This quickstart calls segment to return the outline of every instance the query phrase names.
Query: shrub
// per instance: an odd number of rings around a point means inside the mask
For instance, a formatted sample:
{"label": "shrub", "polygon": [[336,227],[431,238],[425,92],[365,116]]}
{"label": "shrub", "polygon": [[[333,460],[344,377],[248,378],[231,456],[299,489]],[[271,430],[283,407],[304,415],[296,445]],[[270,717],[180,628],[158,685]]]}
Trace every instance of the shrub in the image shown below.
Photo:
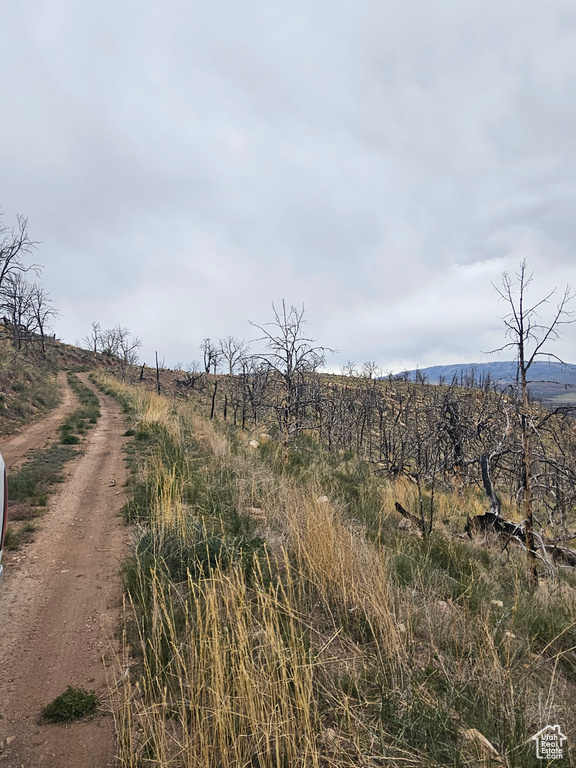
{"label": "shrub", "polygon": [[42,712],[43,717],[50,722],[71,722],[86,716],[94,712],[98,705],[98,699],[93,691],[90,692],[82,688],[75,688],[69,685],[65,692],[60,695],[44,708]]}

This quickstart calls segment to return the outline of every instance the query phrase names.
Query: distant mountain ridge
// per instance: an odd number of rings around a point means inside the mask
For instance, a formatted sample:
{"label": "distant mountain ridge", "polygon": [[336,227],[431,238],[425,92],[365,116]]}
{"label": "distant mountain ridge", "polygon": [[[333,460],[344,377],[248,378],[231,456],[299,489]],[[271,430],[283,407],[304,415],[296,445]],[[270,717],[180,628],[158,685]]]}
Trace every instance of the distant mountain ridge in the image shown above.
{"label": "distant mountain ridge", "polygon": [[[538,361],[531,366],[529,372],[530,391],[534,398],[556,405],[563,404],[576,406],[576,365],[556,362]],[[424,376],[430,384],[444,383],[449,385],[455,378],[463,383],[474,379],[477,385],[488,377],[502,387],[516,380],[516,361],[495,362],[432,366],[407,372],[413,381],[417,374]]]}

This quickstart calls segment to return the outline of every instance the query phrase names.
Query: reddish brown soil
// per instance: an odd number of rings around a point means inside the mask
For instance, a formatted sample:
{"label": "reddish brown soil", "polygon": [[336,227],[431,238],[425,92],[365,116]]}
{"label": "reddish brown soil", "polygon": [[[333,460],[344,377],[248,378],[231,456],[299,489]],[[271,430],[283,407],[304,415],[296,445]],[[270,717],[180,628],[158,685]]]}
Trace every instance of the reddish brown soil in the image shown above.
{"label": "reddish brown soil", "polygon": [[[0,599],[0,766],[15,768],[100,768],[114,765],[115,745],[107,691],[114,675],[113,661],[117,646],[116,635],[121,619],[122,589],[118,570],[123,548],[124,531],[118,513],[124,501],[122,487],[126,475],[122,456],[124,421],[118,406],[112,398],[99,393],[102,417],[89,435],[84,454],[69,464],[69,478],[53,498],[32,543],[19,553],[19,565],[12,568],[8,561]],[[42,708],[65,690],[69,684],[96,691],[103,703],[97,715],[88,721],[65,725],[41,724],[40,717]],[[49,432],[39,435],[39,423],[29,427],[39,444],[46,440]],[[62,421],[61,414],[58,419],[44,420],[53,429]],[[23,432],[21,445],[33,446]],[[87,375],[81,375],[87,385]]]}

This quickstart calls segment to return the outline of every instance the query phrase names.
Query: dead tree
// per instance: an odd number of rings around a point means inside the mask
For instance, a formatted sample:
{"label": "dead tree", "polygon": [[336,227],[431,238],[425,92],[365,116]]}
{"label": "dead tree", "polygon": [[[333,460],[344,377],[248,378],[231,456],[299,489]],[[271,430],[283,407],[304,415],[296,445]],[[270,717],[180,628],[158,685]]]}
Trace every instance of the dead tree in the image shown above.
{"label": "dead tree", "polygon": [[91,333],[84,337],[83,342],[85,344],[86,348],[93,352],[95,356],[100,351],[101,345],[101,339],[102,329],[100,323],[93,321],[91,325]]}
{"label": "dead tree", "polygon": [[209,338],[205,338],[198,347],[203,353],[204,365],[206,374],[209,374],[211,369],[213,370],[213,374],[216,375],[221,358],[221,353],[217,345]]}
{"label": "dead tree", "polygon": [[185,389],[195,389],[197,384],[205,377],[205,373],[199,370],[199,363],[196,361],[192,361],[187,367],[187,368],[182,379],[176,379],[175,382],[176,385]]}
{"label": "dead tree", "polygon": [[537,586],[538,578],[534,532],[533,505],[533,445],[535,426],[531,415],[528,389],[530,368],[539,357],[560,360],[546,349],[547,344],[559,338],[561,326],[572,321],[567,306],[574,296],[567,287],[553,314],[547,322],[540,321],[540,311],[550,302],[557,289],[533,303],[528,300],[528,289],[533,279],[533,273],[528,273],[525,259],[520,265],[514,281],[507,272],[503,273],[501,286],[494,286],[500,298],[508,306],[508,312],[503,318],[507,337],[511,340],[495,351],[514,350],[517,362],[517,379],[514,391],[521,438],[520,453],[521,464],[520,473],[520,487],[522,499],[522,509],[525,520],[525,534],[529,573],[532,584]]}
{"label": "dead tree", "polygon": [[16,275],[22,275],[30,271],[39,273],[41,268],[38,264],[27,265],[25,261],[26,257],[30,256],[38,244],[31,239],[28,232],[28,222],[26,217],[18,215],[16,228],[11,228],[0,223],[0,293],[8,280],[14,279]]}
{"label": "dead tree", "polygon": [[138,349],[141,347],[142,343],[138,336],[132,336],[128,328],[118,326],[116,327],[118,342],[119,355],[122,365],[123,372],[126,373],[129,366],[137,365],[138,361]]}
{"label": "dead tree", "polygon": [[230,335],[219,341],[219,349],[220,359],[223,359],[228,365],[228,375],[232,376],[235,372],[242,359],[248,355],[249,349],[247,342],[239,340],[235,337]]}
{"label": "dead tree", "polygon": [[315,345],[316,340],[305,335],[304,305],[300,310],[292,306],[288,310],[283,299],[281,310],[277,310],[273,303],[274,321],[264,324],[250,323],[263,334],[256,341],[265,343],[266,352],[252,356],[266,365],[272,373],[277,385],[276,390],[275,407],[281,432],[284,457],[287,458],[287,447],[292,437],[300,432],[299,413],[303,405],[302,400],[306,375],[316,371],[324,364],[326,352],[333,351],[326,347]]}
{"label": "dead tree", "polygon": [[58,316],[59,312],[55,307],[50,297],[41,285],[35,284],[32,286],[31,299],[31,312],[34,319],[35,329],[36,333],[40,336],[40,342],[43,356],[46,356],[46,345],[45,343],[46,333],[50,326],[50,322]]}
{"label": "dead tree", "polygon": [[15,353],[22,349],[23,345],[27,348],[29,342],[36,328],[33,305],[34,290],[32,285],[26,280],[22,272],[12,272],[6,277],[0,291],[0,308],[8,318],[12,341]]}
{"label": "dead tree", "polygon": [[499,517],[501,513],[501,501],[494,487],[492,480],[490,466],[490,458],[487,454],[483,454],[480,459],[481,463],[481,469],[483,485],[491,505],[491,514],[496,517]]}

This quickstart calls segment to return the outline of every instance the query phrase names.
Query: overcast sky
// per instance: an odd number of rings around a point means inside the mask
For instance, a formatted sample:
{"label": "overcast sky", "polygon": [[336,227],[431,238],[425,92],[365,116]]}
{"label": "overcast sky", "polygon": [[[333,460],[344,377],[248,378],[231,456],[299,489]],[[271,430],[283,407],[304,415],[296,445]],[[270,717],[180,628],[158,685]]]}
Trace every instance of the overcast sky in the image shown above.
{"label": "overcast sky", "polygon": [[[90,0],[3,0],[0,33],[0,204],[7,225],[17,212],[27,215],[46,285],[62,314],[54,329],[62,339],[73,343],[89,333],[91,322],[126,325],[143,340],[142,358],[151,363],[156,348],[168,365],[200,358],[198,346],[203,337],[254,336],[248,321],[265,322],[272,318],[271,301],[306,306],[309,332],[323,344],[340,350],[329,363],[334,370],[347,361],[376,361],[384,370],[487,359],[481,352],[502,344],[502,307],[491,284],[525,257],[535,273],[535,296],[576,281],[576,6],[572,0],[241,0]],[[556,351],[575,363],[576,326],[568,326]]]}

